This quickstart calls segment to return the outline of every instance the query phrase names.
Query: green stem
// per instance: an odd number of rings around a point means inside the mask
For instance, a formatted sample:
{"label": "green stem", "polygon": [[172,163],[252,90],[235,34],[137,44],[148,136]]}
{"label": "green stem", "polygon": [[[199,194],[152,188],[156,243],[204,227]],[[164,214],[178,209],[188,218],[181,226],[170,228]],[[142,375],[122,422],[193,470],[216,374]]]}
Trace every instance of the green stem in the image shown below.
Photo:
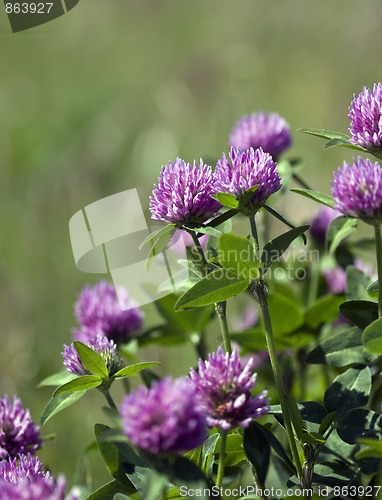
{"label": "green stem", "polygon": [[[226,301],[222,302],[215,303],[215,309],[219,319],[223,340],[223,345],[226,352],[231,353],[232,349],[229,334],[229,332],[226,315]],[[189,233],[191,236],[202,261],[205,273],[207,275],[208,268],[208,264],[205,257],[204,253],[199,240],[194,232],[190,231]]]}
{"label": "green stem", "polygon": [[310,274],[308,290],[307,302],[306,306],[309,307],[314,302],[317,297],[317,295],[319,284],[320,272],[319,265],[316,261],[312,261],[310,267]]}
{"label": "green stem", "polygon": [[229,333],[226,314],[226,301],[222,302],[215,303],[215,309],[219,319],[222,334],[223,340],[223,345],[226,352],[231,353],[232,351],[231,343]]}
{"label": "green stem", "polygon": [[196,250],[199,254],[204,270],[204,275],[207,275],[208,268],[208,264],[204,254],[204,252],[199,240],[195,232],[190,230],[188,232],[191,236],[195,245]]}
{"label": "green stem", "polygon": [[290,412],[287,397],[282,378],[273,336],[270,314],[266,298],[261,283],[257,288],[257,293],[262,311],[264,324],[266,341],[271,363],[273,373],[279,398],[286,430],[289,444],[294,462],[298,473],[299,478],[301,478],[302,472],[302,468],[300,459],[294,437]]}
{"label": "green stem", "polygon": [[111,409],[116,410],[117,410],[117,406],[115,404],[111,395],[109,391],[109,389],[103,389],[101,392],[103,393]]}
{"label": "green stem", "polygon": [[220,436],[220,450],[218,468],[216,483],[216,485],[219,489],[222,485],[224,476],[225,460],[226,449],[227,439],[227,431],[221,431]]}
{"label": "green stem", "polygon": [[258,257],[260,255],[260,251],[258,235],[255,219],[255,217],[254,215],[250,215],[249,217],[251,228],[252,235],[255,241],[256,247],[256,253]]}
{"label": "green stem", "polygon": [[201,333],[196,333],[196,332],[191,335],[191,341],[194,345],[197,356],[203,360],[207,359],[208,353],[208,351],[205,339],[205,335],[204,331],[199,332]]}
{"label": "green stem", "polygon": [[380,224],[373,227],[375,231],[376,249],[377,262],[378,282],[378,293],[379,313],[380,318],[382,315],[382,249],[381,228]]}
{"label": "green stem", "polygon": [[293,173],[292,176],[295,181],[302,187],[306,189],[307,189],[311,190],[312,188],[303,180],[299,174],[295,173]]}

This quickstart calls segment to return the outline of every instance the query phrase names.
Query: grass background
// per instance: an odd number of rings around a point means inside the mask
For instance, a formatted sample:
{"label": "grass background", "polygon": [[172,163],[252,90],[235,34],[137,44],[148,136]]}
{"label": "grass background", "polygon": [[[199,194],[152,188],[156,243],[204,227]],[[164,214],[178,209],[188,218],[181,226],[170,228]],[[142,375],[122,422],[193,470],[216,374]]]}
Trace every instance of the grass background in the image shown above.
{"label": "grass background", "polygon": [[[328,192],[331,173],[344,159],[351,159],[352,153],[344,149],[323,150],[323,141],[296,132],[302,126],[348,131],[347,109],[354,93],[382,79],[381,48],[382,9],[379,0],[344,0],[313,2],[302,0],[181,1],[177,0],[82,0],[70,13],[42,27],[12,35],[2,7],[0,18],[1,64],[0,95],[0,280],[0,318],[2,347],[0,353],[0,394],[19,394],[37,421],[50,395],[50,390],[35,388],[40,379],[60,369],[62,344],[70,342],[70,329],[75,325],[72,304],[82,286],[96,277],[77,272],[72,256],[68,228],[69,217],[85,205],[116,192],[137,187],[142,201],[148,198],[162,164],[179,155],[188,160],[202,156],[216,157],[226,150],[229,131],[241,115],[259,110],[277,111],[290,122],[294,143],[289,155],[303,157],[306,165],[303,175],[316,189]],[[62,470],[72,482],[76,460],[91,440],[93,423],[100,419],[100,395],[93,393],[46,425],[45,433],[58,432],[57,437],[39,454],[55,473]],[[298,222],[308,219],[318,207],[290,193],[283,203],[283,211]],[[157,353],[177,374],[181,373],[180,350]],[[97,486],[108,477],[101,466],[93,485]]]}

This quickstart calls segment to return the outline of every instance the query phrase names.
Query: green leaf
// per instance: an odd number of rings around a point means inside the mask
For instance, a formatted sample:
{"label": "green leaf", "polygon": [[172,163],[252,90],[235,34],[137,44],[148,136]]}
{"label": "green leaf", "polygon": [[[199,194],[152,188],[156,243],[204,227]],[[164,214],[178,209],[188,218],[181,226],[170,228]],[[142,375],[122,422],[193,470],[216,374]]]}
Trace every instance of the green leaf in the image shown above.
{"label": "green leaf", "polygon": [[263,431],[262,426],[254,422],[252,422],[250,426],[244,430],[244,434],[243,443],[245,452],[248,459],[252,465],[255,471],[257,480],[260,485],[264,485],[268,471],[270,462],[271,447],[267,438]]}
{"label": "green leaf", "polygon": [[44,379],[38,384],[38,388],[46,386],[56,386],[64,384],[78,377],[75,374],[71,373],[67,370],[62,371],[49,376]]}
{"label": "green leaf", "polygon": [[368,295],[374,298],[378,298],[379,292],[379,281],[377,280],[367,286],[367,291]]}
{"label": "green leaf", "polygon": [[[293,474],[297,472],[292,462],[281,444],[271,431],[270,431],[264,426],[262,426],[262,431],[264,435],[268,441],[272,449],[275,451],[288,467]],[[258,425],[255,421],[253,424]]]}
{"label": "green leaf", "polygon": [[171,238],[176,229],[176,224],[169,224],[149,234],[140,245],[139,248],[140,250],[144,248],[147,244],[151,243],[154,247],[155,241],[161,239],[164,235],[168,234],[168,235],[172,234],[168,241],[170,241]]}
{"label": "green leaf", "polygon": [[[170,225],[163,228],[168,230],[160,234],[156,239],[152,241],[152,245],[148,254],[146,262],[146,268],[148,271],[152,263],[152,258],[158,255],[165,250],[168,244],[171,240],[175,233],[176,229],[175,225]],[[169,231],[169,226],[175,226],[170,229]]]}
{"label": "green leaf", "polygon": [[181,296],[175,305],[175,310],[180,310],[193,307],[199,307],[215,303],[224,301],[245,291],[249,285],[249,279],[238,279],[231,273],[225,269],[219,268],[214,271],[197,283],[185,293]]}
{"label": "green leaf", "polygon": [[102,379],[97,375],[84,375],[73,380],[61,386],[54,392],[53,396],[55,397],[60,394],[71,392],[82,391],[97,387],[102,384]]}
{"label": "green leaf", "polygon": [[289,392],[286,396],[287,401],[292,422],[296,435],[299,440],[301,440],[303,432],[304,427],[303,422],[303,418],[293,397]]}
{"label": "green leaf", "polygon": [[188,222],[183,225],[181,229],[182,229],[187,232],[192,231],[196,233],[198,238],[202,235],[207,235],[215,237],[220,237],[222,233],[220,230],[213,227],[196,222]]}
{"label": "green leaf", "polygon": [[348,412],[337,424],[337,432],[341,439],[350,444],[354,444],[361,438],[382,437],[382,426],[380,414],[370,410],[362,409],[355,409]]}
{"label": "green leaf", "polygon": [[273,262],[278,261],[282,255],[289,247],[294,240],[299,236],[309,229],[310,225],[304,225],[290,230],[283,234],[270,241],[264,246],[261,257],[262,262],[263,266],[263,274],[266,272]]}
{"label": "green leaf", "polygon": [[[264,209],[280,221],[292,229],[296,229],[296,225],[291,222],[275,210],[269,206],[265,205],[263,205]],[[301,237],[303,241],[304,245],[308,244],[307,243],[307,240],[305,234],[301,234]]]}
{"label": "green leaf", "polygon": [[108,370],[105,362],[102,356],[86,345],[78,341],[74,341],[74,345],[82,362],[87,370],[96,375],[102,378],[108,378]]}
{"label": "green leaf", "polygon": [[201,452],[202,470],[204,472],[208,479],[212,479],[213,471],[214,457],[216,446],[220,436],[218,432],[210,436],[203,444]]}
{"label": "green leaf", "polygon": [[200,308],[192,311],[183,311],[175,312],[174,307],[179,297],[174,294],[170,294],[154,302],[154,304],[161,317],[165,320],[167,332],[171,328],[178,332],[183,332],[187,334],[197,331],[201,331],[209,322],[212,310],[211,307]]}
{"label": "green leaf", "polygon": [[382,458],[382,440],[376,439],[364,438],[360,438],[359,441],[362,444],[367,446],[369,447],[357,453],[356,458],[359,459],[365,458],[374,457]]}
{"label": "green leaf", "polygon": [[358,220],[353,218],[343,216],[339,216],[332,220],[330,223],[326,233],[326,242],[330,253],[333,254],[339,245],[351,234],[352,234],[357,227]]}
{"label": "green leaf", "polygon": [[367,149],[361,146],[357,145],[351,143],[346,140],[339,138],[333,138],[326,143],[324,147],[325,150],[330,148],[333,147],[339,146],[344,147],[355,150],[365,152],[369,152]]}
{"label": "green leaf", "polygon": [[315,432],[304,432],[301,437],[301,442],[305,444],[305,443],[315,445],[313,446],[317,447],[322,444],[325,443],[325,439],[322,435],[322,434]]}
{"label": "green leaf", "polygon": [[115,378],[122,378],[134,376],[141,371],[148,368],[155,366],[159,366],[162,364],[158,362],[142,362],[140,363],[134,364],[123,368],[116,373],[114,375]]}
{"label": "green leaf", "polygon": [[[225,463],[226,467],[234,467],[246,462],[247,458],[243,448],[243,438],[240,434],[232,433],[227,436],[226,452],[226,456]],[[215,457],[215,461],[217,464],[219,460],[220,448],[220,439],[216,446]]]}
{"label": "green leaf", "polygon": [[374,302],[363,300],[352,300],[342,303],[340,306],[340,310],[341,314],[356,326],[363,330],[374,321],[378,319],[378,305]]}
{"label": "green leaf", "polygon": [[220,264],[239,278],[256,279],[259,275],[259,261],[255,258],[254,249],[252,242],[245,238],[232,234],[223,234],[219,240],[218,249],[219,260]]}
{"label": "green leaf", "polygon": [[346,300],[367,300],[370,298],[367,290],[371,280],[369,276],[368,276],[362,271],[353,266],[348,266],[346,269]]}
{"label": "green leaf", "polygon": [[290,190],[290,191],[294,192],[313,200],[318,202],[331,208],[335,208],[335,205],[333,199],[328,195],[327,195],[311,190],[299,188],[294,188]]}
{"label": "green leaf", "polygon": [[107,469],[114,478],[115,480],[129,488],[129,493],[135,491],[133,484],[136,485],[126,476],[125,467],[129,470],[132,476],[134,473],[134,466],[139,466],[142,471],[149,470],[142,467],[146,464],[127,443],[120,443],[113,442],[108,439],[109,433],[113,431],[111,428],[103,424],[95,424],[94,430],[97,446]]}
{"label": "green leaf", "polygon": [[382,318],[380,318],[368,325],[364,331],[362,339],[365,346],[366,351],[374,354],[378,355],[382,354]]}
{"label": "green leaf", "polygon": [[[118,498],[117,495],[120,494],[127,494],[132,493],[135,491],[126,487],[117,481],[114,480],[102,486],[88,496],[86,500],[114,500],[114,498]],[[127,496],[126,498],[131,498]]]}
{"label": "green leaf", "polygon": [[[303,420],[309,422],[319,424],[327,417],[328,413],[324,406],[317,402],[313,401],[306,401],[308,402],[297,403],[297,407],[300,413]],[[271,405],[270,408],[269,413],[278,416],[282,416],[281,404],[276,405]]]}
{"label": "green leaf", "polygon": [[268,303],[269,309],[272,319],[272,327],[275,337],[282,337],[286,334],[292,332],[303,325],[304,317],[298,305],[294,300],[282,294],[270,292],[268,296]]}
{"label": "green leaf", "polygon": [[207,226],[197,226],[193,228],[190,229],[198,233],[197,236],[202,235],[206,235],[216,237],[220,237],[222,233],[221,231],[215,228]]}
{"label": "green leaf", "polygon": [[350,410],[366,405],[368,401],[371,389],[371,375],[369,367],[358,370],[352,367],[345,372],[336,377],[333,383],[326,391],[324,397],[324,402],[325,406],[329,412],[337,411],[337,421]]}
{"label": "green leaf", "polygon": [[361,338],[361,333],[358,328],[348,328],[324,340],[314,349],[309,353],[306,359],[306,362],[312,364],[319,364],[339,367],[343,367],[352,364],[367,364]]}
{"label": "green leaf", "polygon": [[306,128],[301,128],[297,131],[325,139],[331,140],[329,139],[341,139],[345,141],[349,141],[350,137],[340,132],[325,130],[326,129]]}
{"label": "green leaf", "polygon": [[164,489],[168,484],[167,478],[159,474],[154,471],[150,471],[150,472],[145,483],[143,491],[141,497],[140,495],[141,500],[152,500],[161,499]]}
{"label": "green leaf", "polygon": [[84,395],[86,391],[80,391],[72,393],[66,393],[60,394],[50,400],[44,409],[40,419],[41,427],[54,416],[66,408],[70,406],[78,400]]}
{"label": "green leaf", "polygon": [[340,306],[344,298],[339,296],[333,295],[324,295],[316,300],[306,309],[305,314],[305,321],[308,326],[313,329],[317,329],[319,327],[323,324],[330,323],[338,318],[340,313]]}
{"label": "green leaf", "polygon": [[239,202],[233,194],[220,192],[213,196],[212,197],[214,198],[223,206],[228,208],[237,209],[239,205]]}
{"label": "green leaf", "polygon": [[246,207],[251,201],[255,192],[258,190],[259,186],[260,185],[256,185],[249,188],[245,191],[244,191],[240,197],[239,206],[240,210]]}
{"label": "green leaf", "polygon": [[316,464],[314,468],[314,474],[313,478],[314,482],[322,485],[334,487],[348,487],[352,480],[354,480],[355,473],[349,467],[347,463],[346,465],[342,462],[338,460],[330,463],[322,464]]}
{"label": "green leaf", "polygon": [[205,227],[216,227],[222,224],[233,217],[234,216],[238,213],[238,209],[230,209],[215,218],[208,223]]}
{"label": "green leaf", "polygon": [[203,488],[208,488],[209,485],[206,477],[198,467],[190,460],[182,456],[175,456],[167,458],[151,457],[151,464],[157,472],[167,477],[174,485],[184,486],[186,485],[193,489]]}
{"label": "green leaf", "polygon": [[322,421],[319,428],[319,433],[323,435],[324,434],[325,434],[327,430],[331,427],[336,416],[336,412],[330,412],[332,413],[328,413],[324,419]]}

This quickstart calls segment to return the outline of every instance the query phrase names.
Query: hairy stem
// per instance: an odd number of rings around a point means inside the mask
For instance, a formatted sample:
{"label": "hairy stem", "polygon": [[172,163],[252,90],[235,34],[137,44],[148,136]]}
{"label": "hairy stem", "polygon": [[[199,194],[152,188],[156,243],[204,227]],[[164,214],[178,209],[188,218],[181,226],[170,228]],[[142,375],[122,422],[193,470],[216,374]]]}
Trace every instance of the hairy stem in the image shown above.
{"label": "hairy stem", "polygon": [[[278,360],[277,353],[274,341],[271,319],[268,306],[265,287],[265,283],[261,281],[252,283],[251,290],[256,299],[259,301],[262,312],[265,332],[266,342],[276,386],[279,398],[286,430],[287,436],[293,459],[300,481],[302,476],[302,467],[294,436],[290,410]],[[250,219],[252,234],[258,246],[258,240],[255,217],[250,215]]]}
{"label": "hairy stem", "polygon": [[260,253],[259,242],[257,229],[254,215],[250,215],[249,217],[251,228],[251,232],[253,237],[255,241],[256,247],[256,256],[259,257]]}
{"label": "hairy stem", "polygon": [[[223,339],[223,345],[226,352],[231,353],[232,351],[226,315],[226,301],[222,302],[215,303],[215,309],[219,319],[221,331]],[[196,248],[200,256],[204,269],[204,273],[206,276],[208,269],[208,265],[202,248],[195,232],[190,231],[191,236],[193,239]]]}
{"label": "hairy stem", "polygon": [[226,301],[222,302],[215,303],[215,309],[219,319],[221,331],[223,339],[223,345],[226,352],[231,353],[232,351],[231,343],[229,333],[226,314]]}
{"label": "hairy stem", "polygon": [[378,294],[379,314],[380,318],[382,315],[382,249],[381,228],[380,224],[373,227],[375,232],[376,252],[377,261],[378,281]]}
{"label": "hairy stem", "polygon": [[287,397],[282,378],[273,336],[272,326],[267,301],[261,284],[257,287],[256,294],[259,299],[260,305],[262,310],[264,325],[266,341],[271,363],[273,373],[280,402],[289,444],[294,462],[300,479],[302,475],[302,467],[294,436],[290,412]]}
{"label": "hairy stem", "polygon": [[206,259],[204,253],[203,249],[197,236],[194,231],[188,231],[192,238],[195,245],[195,247],[200,257],[204,270],[204,275],[206,275],[208,270],[208,264]]}
{"label": "hairy stem", "polygon": [[117,410],[117,406],[116,406],[112,397],[110,393],[109,389],[102,389],[101,391],[104,395],[111,409],[116,410]]}
{"label": "hairy stem", "polygon": [[226,449],[227,439],[227,431],[221,431],[220,436],[220,450],[218,468],[216,483],[216,485],[219,489],[222,485],[224,476],[225,460]]}

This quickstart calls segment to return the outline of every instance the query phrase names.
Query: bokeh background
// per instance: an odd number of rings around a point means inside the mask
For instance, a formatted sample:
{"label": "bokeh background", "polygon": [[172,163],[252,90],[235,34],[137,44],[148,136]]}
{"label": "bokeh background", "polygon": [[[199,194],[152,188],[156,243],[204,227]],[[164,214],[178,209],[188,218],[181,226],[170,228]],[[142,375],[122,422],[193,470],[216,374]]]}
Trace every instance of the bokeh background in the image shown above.
{"label": "bokeh background", "polygon": [[[302,157],[306,165],[302,175],[317,189],[328,193],[331,173],[345,159],[351,159],[353,153],[341,148],[324,151],[322,141],[296,132],[300,126],[348,131],[347,109],[354,94],[382,79],[382,11],[380,0],[339,0],[333,1],[279,0],[218,0],[182,2],[178,0],[83,0],[67,15],[38,28],[12,35],[2,7],[0,14],[0,234],[1,242],[0,265],[0,394],[19,395],[37,421],[51,394],[51,389],[36,389],[40,379],[63,368],[60,353],[63,343],[70,343],[74,320],[73,303],[82,286],[100,277],[80,273],[73,263],[67,221],[80,208],[103,197],[135,187],[145,203],[163,164],[179,155],[189,161],[200,156],[217,157],[227,150],[229,131],[242,114],[260,110],[277,111],[290,122],[294,143],[289,155]],[[76,463],[92,440],[92,425],[102,417],[100,410],[101,396],[95,391],[45,425],[44,434],[57,433],[55,440],[47,443],[40,455],[55,473],[64,472],[70,482],[76,479]],[[318,207],[292,193],[283,200],[283,211],[297,222],[309,219]],[[183,348],[157,353],[178,374],[188,370],[179,363]],[[95,468],[94,487],[108,478],[96,455],[88,455]]]}

